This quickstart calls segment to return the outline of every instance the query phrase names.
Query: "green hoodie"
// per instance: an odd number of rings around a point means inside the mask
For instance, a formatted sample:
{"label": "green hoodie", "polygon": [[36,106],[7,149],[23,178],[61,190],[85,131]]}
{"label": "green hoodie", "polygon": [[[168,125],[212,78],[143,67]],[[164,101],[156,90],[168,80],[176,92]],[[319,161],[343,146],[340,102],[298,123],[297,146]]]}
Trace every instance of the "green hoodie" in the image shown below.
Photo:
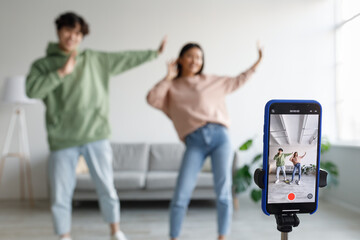
{"label": "green hoodie", "polygon": [[280,156],[279,153],[277,153],[274,157],[275,162],[276,160],[276,165],[277,167],[282,166],[286,165],[285,164],[285,158],[288,156],[292,155],[292,153],[282,153]]}
{"label": "green hoodie", "polygon": [[49,43],[46,57],[36,60],[32,65],[30,72],[27,77],[26,84],[26,92],[29,97],[42,99],[46,107],[46,124],[49,144],[52,151],[85,144],[90,142],[108,138],[110,134],[110,128],[108,119],[109,109],[109,81],[110,77],[121,73],[125,71],[157,57],[157,51],[128,51],[113,53],[101,52],[90,50],[80,51],[76,57],[76,64],[73,72],[63,78],[58,77],[57,70],[63,66],[67,60],[69,56],[60,49],[57,43]]}

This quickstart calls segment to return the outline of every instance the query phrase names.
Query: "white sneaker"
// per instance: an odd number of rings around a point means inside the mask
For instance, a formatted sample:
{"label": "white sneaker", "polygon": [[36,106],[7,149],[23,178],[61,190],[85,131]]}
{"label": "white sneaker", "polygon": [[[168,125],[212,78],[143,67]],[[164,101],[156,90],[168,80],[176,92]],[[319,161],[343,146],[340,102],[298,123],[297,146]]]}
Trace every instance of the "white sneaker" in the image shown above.
{"label": "white sneaker", "polygon": [[113,235],[111,236],[111,240],[128,240],[122,231],[118,231]]}
{"label": "white sneaker", "polygon": [[297,184],[300,185],[300,181],[301,180],[297,181]]}
{"label": "white sneaker", "polygon": [[275,182],[275,184],[279,183],[279,179],[278,178]]}

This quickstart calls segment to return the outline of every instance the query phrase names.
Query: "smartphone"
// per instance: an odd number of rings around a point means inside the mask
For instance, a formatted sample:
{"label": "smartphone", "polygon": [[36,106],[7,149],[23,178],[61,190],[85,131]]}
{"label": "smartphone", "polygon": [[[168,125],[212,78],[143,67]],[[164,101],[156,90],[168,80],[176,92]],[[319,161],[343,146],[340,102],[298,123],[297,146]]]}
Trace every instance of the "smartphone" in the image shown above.
{"label": "smartphone", "polygon": [[319,173],[321,141],[321,129],[322,107],[317,101],[311,100],[271,100],[265,105],[264,131],[263,168],[265,173],[264,182],[265,187],[262,192],[262,209],[265,214],[306,213],[313,214],[317,209],[318,203]]}

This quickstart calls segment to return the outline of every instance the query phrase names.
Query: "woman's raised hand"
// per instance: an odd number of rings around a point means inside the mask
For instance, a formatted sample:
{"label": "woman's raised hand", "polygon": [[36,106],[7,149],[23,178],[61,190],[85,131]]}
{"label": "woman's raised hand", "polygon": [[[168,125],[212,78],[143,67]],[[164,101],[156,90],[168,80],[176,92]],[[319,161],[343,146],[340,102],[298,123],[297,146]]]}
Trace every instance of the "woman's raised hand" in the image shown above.
{"label": "woman's raised hand", "polygon": [[164,50],[167,43],[167,35],[165,35],[158,49],[158,54],[161,54]]}
{"label": "woman's raised hand", "polygon": [[260,41],[257,41],[257,45],[258,55],[258,59],[261,60],[262,58],[262,54],[263,48],[260,44]]}
{"label": "woman's raised hand", "polygon": [[166,78],[169,82],[170,81],[177,77],[178,73],[177,64],[178,59],[167,62],[167,66],[168,70]]}
{"label": "woman's raised hand", "polygon": [[258,40],[257,45],[258,55],[258,59],[251,67],[252,70],[255,71],[262,59],[263,53],[262,54],[263,49],[260,45],[260,42]]}

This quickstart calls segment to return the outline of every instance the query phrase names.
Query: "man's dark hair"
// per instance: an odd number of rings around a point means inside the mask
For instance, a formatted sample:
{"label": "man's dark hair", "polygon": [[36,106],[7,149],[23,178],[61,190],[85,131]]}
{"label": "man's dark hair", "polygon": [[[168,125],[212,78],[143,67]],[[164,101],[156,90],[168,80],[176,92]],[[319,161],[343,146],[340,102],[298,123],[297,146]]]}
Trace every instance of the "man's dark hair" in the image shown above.
{"label": "man's dark hair", "polygon": [[283,153],[283,149],[281,148],[279,148],[278,151],[282,151]]}
{"label": "man's dark hair", "polygon": [[78,22],[80,25],[81,30],[80,30],[84,37],[85,36],[89,34],[89,27],[86,21],[80,16],[72,12],[68,12],[61,15],[55,20],[55,25],[56,23],[57,30],[59,30],[63,27],[68,27],[73,28],[75,27]]}

